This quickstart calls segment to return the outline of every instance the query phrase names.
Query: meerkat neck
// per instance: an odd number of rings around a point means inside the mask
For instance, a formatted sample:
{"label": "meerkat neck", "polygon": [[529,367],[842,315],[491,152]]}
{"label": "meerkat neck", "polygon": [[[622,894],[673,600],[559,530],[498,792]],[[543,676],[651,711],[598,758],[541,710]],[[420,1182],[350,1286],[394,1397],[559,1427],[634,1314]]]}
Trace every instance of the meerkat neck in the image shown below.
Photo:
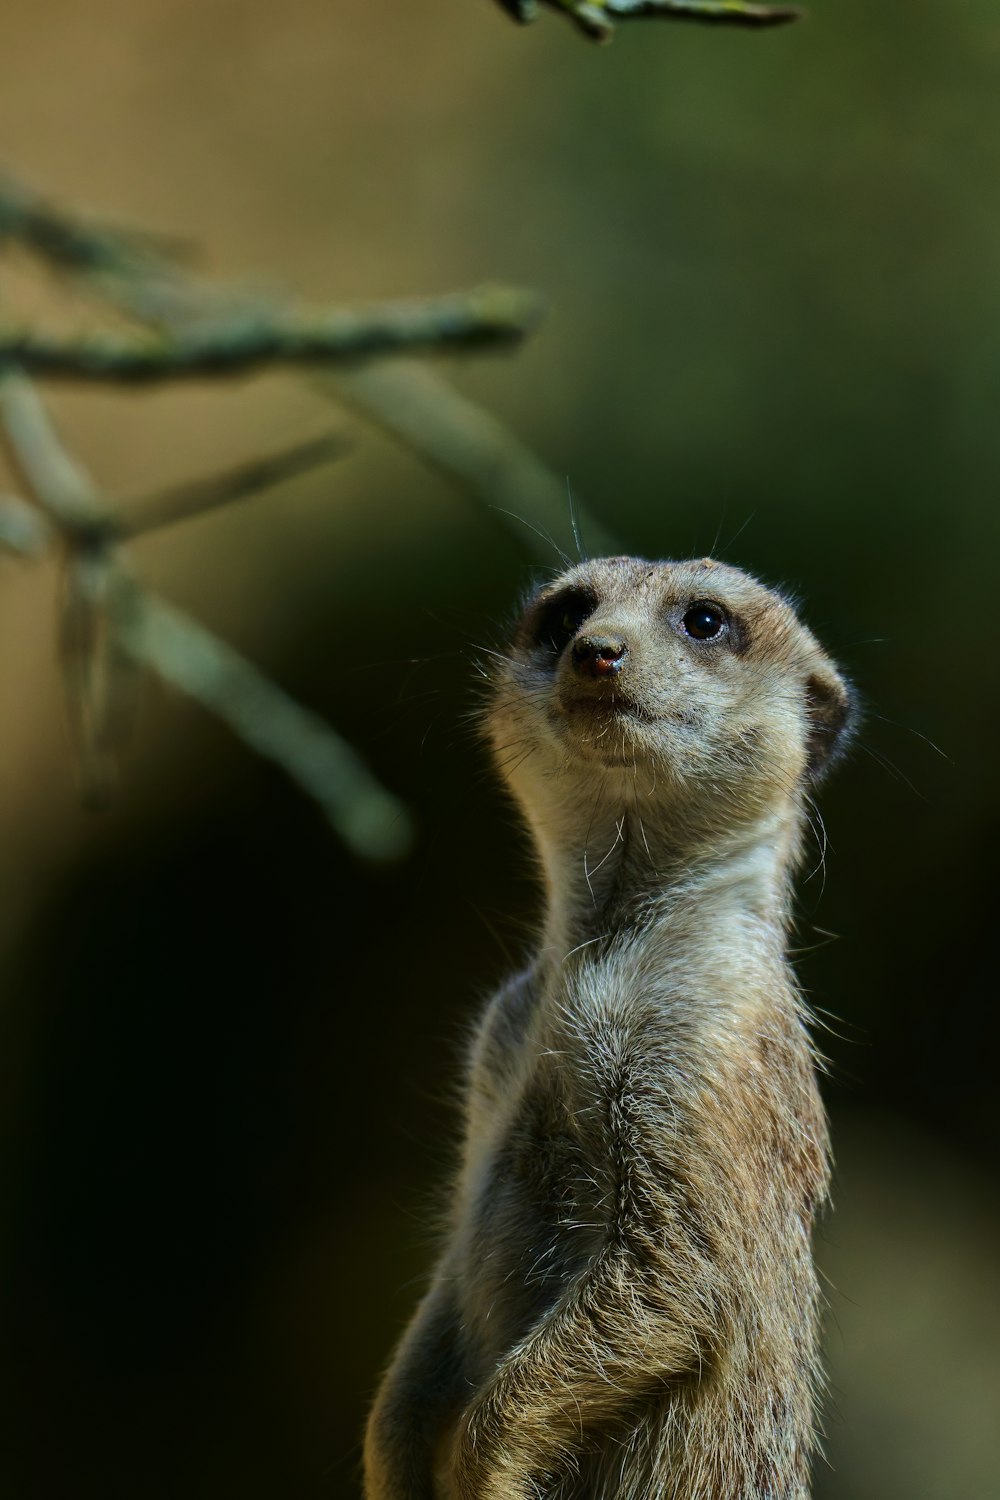
{"label": "meerkat neck", "polygon": [[[547,892],[542,951],[558,960],[576,949],[616,934],[639,940],[647,933],[690,930],[701,945],[716,943],[733,923],[744,928],[748,922],[773,939],[774,956],[782,960],[789,915],[790,881],[800,843],[800,819],[794,807],[769,810],[736,831],[681,829],[657,822],[626,806],[595,817],[581,833],[579,826],[568,836],[568,824],[534,827]],[[696,912],[699,919],[692,927],[690,919]]]}

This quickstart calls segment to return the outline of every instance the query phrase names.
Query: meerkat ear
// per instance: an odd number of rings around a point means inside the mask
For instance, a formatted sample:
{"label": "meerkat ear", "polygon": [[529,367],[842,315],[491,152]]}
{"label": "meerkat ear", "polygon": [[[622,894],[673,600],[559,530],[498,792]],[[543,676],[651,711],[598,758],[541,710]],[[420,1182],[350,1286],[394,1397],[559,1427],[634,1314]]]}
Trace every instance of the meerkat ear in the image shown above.
{"label": "meerkat ear", "polygon": [[806,750],[807,754],[806,774],[813,782],[821,778],[846,747],[853,729],[856,715],[855,697],[852,689],[829,663],[825,662],[810,674],[805,685],[807,724]]}

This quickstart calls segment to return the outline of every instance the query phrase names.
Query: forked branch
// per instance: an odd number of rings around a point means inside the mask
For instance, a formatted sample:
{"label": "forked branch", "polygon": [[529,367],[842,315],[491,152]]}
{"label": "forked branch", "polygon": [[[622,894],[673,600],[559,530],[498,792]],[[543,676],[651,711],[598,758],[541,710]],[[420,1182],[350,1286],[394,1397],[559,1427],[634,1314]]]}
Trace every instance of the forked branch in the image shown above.
{"label": "forked branch", "polygon": [[[64,446],[36,390],[22,373],[0,374],[0,431],[15,467],[42,514],[13,497],[4,497],[0,512],[0,542],[25,556],[37,555],[51,539],[61,538],[67,558],[60,634],[70,716],[90,792],[98,799],[105,793],[131,714],[136,668],[149,669],[214,712],[259,753],[279,764],[320,806],[340,837],[354,852],[372,859],[394,859],[408,850],[413,830],[406,808],[377,782],[357,752],[316,715],[295,702],[241,655],[181,611],[164,602],[134,579],[117,543],[121,533],[117,519],[85,471]],[[151,507],[146,522],[171,520],[172,502]]]}

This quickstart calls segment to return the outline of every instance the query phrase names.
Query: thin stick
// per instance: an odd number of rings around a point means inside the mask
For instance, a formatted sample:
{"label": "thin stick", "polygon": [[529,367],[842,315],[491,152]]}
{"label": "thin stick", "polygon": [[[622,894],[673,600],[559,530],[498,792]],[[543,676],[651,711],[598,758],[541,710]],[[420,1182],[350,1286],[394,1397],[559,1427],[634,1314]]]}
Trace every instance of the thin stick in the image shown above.
{"label": "thin stick", "polygon": [[166,236],[86,222],[80,215],[67,213],[11,180],[5,175],[0,175],[0,244],[7,238],[17,238],[34,251],[59,266],[96,271],[130,269],[146,257],[174,253],[189,248]]}
{"label": "thin stick", "polygon": [[316,801],[341,840],[358,855],[377,861],[398,859],[412,847],[414,825],[404,805],[376,781],[358,753],[317,715],[299,704],[261,673],[257,667],[193,619],[146,590],[137,609],[127,616],[121,638],[124,646],[139,661],[223,720],[250,747],[278,764]]}
{"label": "thin stick", "polygon": [[264,490],[306,473],[351,451],[355,445],[345,434],[333,433],[225,471],[151,494],[127,503],[122,513],[111,523],[118,538],[128,540],[157,531],[181,521],[248,499]]}
{"label": "thin stick", "polygon": [[[513,529],[521,545],[526,545],[539,562],[552,565],[554,546],[532,544],[525,529],[536,526],[556,537],[566,528],[565,490],[555,474],[497,418],[463,395],[427,367],[394,361],[359,371],[323,373],[315,378],[320,388],[363,413],[497,513],[513,521]],[[577,515],[598,553],[619,550],[613,535],[577,503]]]}
{"label": "thin stick", "polygon": [[52,531],[45,519],[36,508],[14,495],[0,494],[0,546],[24,558],[38,558],[44,555],[52,539]]}
{"label": "thin stick", "polygon": [[264,303],[240,316],[220,317],[169,333],[102,332],[79,338],[61,338],[0,328],[0,365],[12,365],[31,376],[133,383],[247,372],[266,365],[347,362],[389,352],[483,346],[518,342],[537,324],[543,306],[536,295],[503,287],[481,287],[470,292],[435,298],[382,303],[359,311],[341,309],[306,310]]}
{"label": "thin stick", "polygon": [[89,477],[58,439],[45,407],[29,382],[17,371],[0,369],[0,427],[11,461],[29,492],[59,527],[74,532],[100,524],[104,518],[96,490]]}

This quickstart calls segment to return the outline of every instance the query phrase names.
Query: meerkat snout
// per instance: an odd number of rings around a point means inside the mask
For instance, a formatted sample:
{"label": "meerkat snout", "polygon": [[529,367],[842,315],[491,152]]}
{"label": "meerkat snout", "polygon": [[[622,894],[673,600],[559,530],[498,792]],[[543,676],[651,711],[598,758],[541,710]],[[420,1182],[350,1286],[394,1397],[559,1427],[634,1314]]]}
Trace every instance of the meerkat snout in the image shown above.
{"label": "meerkat snout", "polygon": [[607,634],[589,634],[577,637],[572,647],[571,658],[575,671],[584,677],[603,678],[611,677],[620,672],[628,655],[628,644],[620,637]]}

